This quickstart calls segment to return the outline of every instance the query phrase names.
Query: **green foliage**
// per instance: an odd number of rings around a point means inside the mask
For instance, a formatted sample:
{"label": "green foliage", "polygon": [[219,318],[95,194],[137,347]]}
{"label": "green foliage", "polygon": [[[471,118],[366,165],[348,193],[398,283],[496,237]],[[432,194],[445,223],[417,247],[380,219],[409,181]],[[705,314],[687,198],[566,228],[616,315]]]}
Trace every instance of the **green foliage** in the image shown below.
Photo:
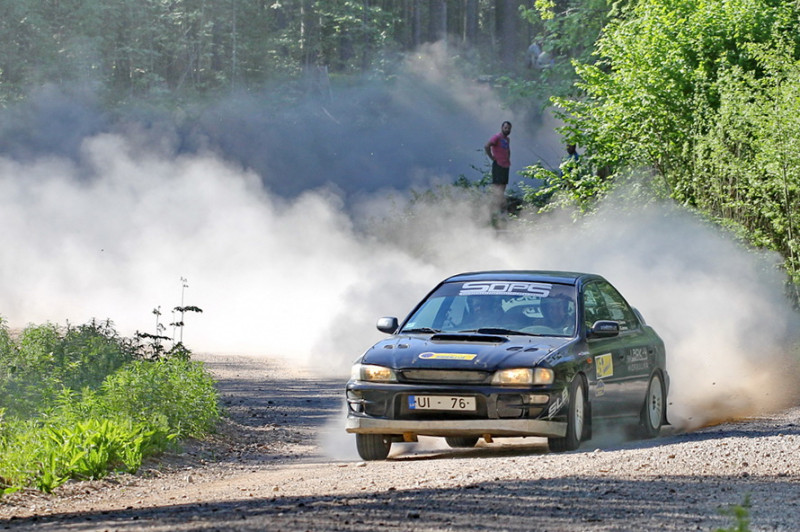
{"label": "green foliage", "polygon": [[145,457],[169,448],[179,437],[201,437],[212,429],[219,417],[218,397],[211,378],[200,363],[191,361],[189,350],[179,342],[165,356],[156,361],[141,359],[138,345],[117,335],[109,323],[60,328],[50,324],[27,327],[15,340],[4,321],[0,319],[0,428],[0,491],[4,493],[31,486],[48,492],[69,479],[90,479],[102,477],[110,471],[128,472],[137,470]]}
{"label": "green foliage", "polygon": [[720,513],[724,515],[728,515],[734,518],[736,522],[734,526],[722,529],[722,528],[716,530],[716,532],[749,532],[750,528],[749,511],[751,507],[750,494],[747,494],[742,504],[740,505],[735,505],[727,509],[720,510]]}
{"label": "green foliage", "polygon": [[[787,270],[793,275],[795,284],[800,283],[800,246],[798,202],[800,198],[800,104],[795,96],[800,87],[800,64],[787,50],[750,47],[759,67],[756,72],[733,68],[721,77],[719,110],[708,118],[709,126],[696,140],[693,153],[693,165],[704,179],[683,179],[675,193],[677,198],[695,205],[747,235],[753,244],[781,252],[786,259]],[[759,72],[770,72],[767,77]]]}
{"label": "green foliage", "polygon": [[10,414],[26,416],[34,413],[41,404],[51,402],[62,388],[79,389],[84,387],[97,388],[108,375],[136,357],[135,345],[128,340],[120,338],[109,321],[101,323],[93,321],[77,327],[69,326],[62,328],[52,324],[32,325],[23,330],[16,344],[11,340],[6,326],[0,327],[0,398],[0,408],[5,408]]}
{"label": "green foliage", "polygon": [[[451,1],[442,21],[426,3],[319,0],[241,0],[226,2],[123,0],[28,0],[0,3],[0,103],[23,98],[31,88],[50,83],[77,83],[99,88],[109,103],[124,104],[144,98],[150,101],[183,101],[230,90],[262,90],[265,84],[288,79],[295,82],[298,97],[313,91],[324,95],[330,78],[385,71],[402,58],[402,52],[439,38],[425,31],[442,23],[452,42],[464,39],[487,55],[486,64],[498,63],[492,46],[499,3],[481,1],[470,6]],[[506,10],[498,18],[519,18],[515,10]],[[527,33],[521,27],[517,29],[518,38]],[[466,18],[474,22],[467,31]]]}
{"label": "green foliage", "polygon": [[539,182],[538,185],[521,184],[524,204],[535,207],[541,212],[549,211],[557,208],[566,209],[576,208],[579,213],[585,214],[593,210],[599,200],[607,195],[611,189],[611,181],[591,171],[591,166],[584,160],[577,160],[569,159],[561,164],[558,170],[554,170],[546,168],[540,164],[532,165],[521,172],[522,176]]}
{"label": "green foliage", "polygon": [[484,193],[486,187],[490,185],[492,181],[491,168],[488,164],[484,169],[471,164],[472,169],[480,176],[477,180],[472,180],[464,174],[458,176],[453,184],[456,188],[466,190],[476,190]]}
{"label": "green foliage", "polygon": [[102,478],[110,471],[123,472],[137,471],[145,457],[166,449],[175,436],[163,430],[122,418],[106,419],[94,418],[78,419],[59,411],[55,416],[41,420],[19,421],[12,423],[7,437],[3,439],[0,463],[0,481],[7,488],[32,486],[48,493],[70,479],[84,480]]}
{"label": "green foliage", "polygon": [[574,95],[577,78],[572,62],[591,63],[594,44],[609,19],[609,2],[605,0],[570,0],[556,2],[552,0],[535,0],[533,8],[520,7],[521,17],[530,24],[532,33],[531,40],[538,44],[544,54],[536,64],[531,63],[528,73],[530,80],[525,83],[529,95],[546,102],[552,95],[561,96]]}
{"label": "green foliage", "polygon": [[218,398],[213,386],[213,380],[204,369],[201,363],[177,358],[154,361],[135,361],[107,378],[103,385],[104,408],[141,422],[158,422],[181,436],[200,436],[212,429],[219,416]]}
{"label": "green foliage", "polygon": [[596,46],[597,62],[576,64],[585,98],[557,101],[568,113],[568,135],[592,152],[602,153],[607,162],[617,167],[621,164],[651,166],[667,178],[673,189],[679,176],[692,173],[689,149],[697,121],[719,107],[719,73],[733,66],[750,71],[757,66],[748,43],[769,43],[787,18],[786,7],[759,0],[697,2],[693,0],[647,0],[635,4],[629,15],[611,20]]}
{"label": "green foliage", "polygon": [[[800,7],[795,4],[755,0],[701,2],[697,0],[646,0],[630,5],[609,22],[596,45],[594,62],[575,62],[582,94],[572,98],[554,98],[566,123],[562,131],[567,141],[581,145],[597,174],[606,176],[612,182],[636,169],[655,176],[656,191],[697,209],[748,238],[753,245],[781,251],[786,259],[786,270],[800,282],[797,233],[800,211],[797,207],[800,179],[797,153],[800,142],[799,105],[795,96],[800,88],[798,73]],[[578,189],[584,174],[564,174],[569,183],[561,183],[560,190]]]}

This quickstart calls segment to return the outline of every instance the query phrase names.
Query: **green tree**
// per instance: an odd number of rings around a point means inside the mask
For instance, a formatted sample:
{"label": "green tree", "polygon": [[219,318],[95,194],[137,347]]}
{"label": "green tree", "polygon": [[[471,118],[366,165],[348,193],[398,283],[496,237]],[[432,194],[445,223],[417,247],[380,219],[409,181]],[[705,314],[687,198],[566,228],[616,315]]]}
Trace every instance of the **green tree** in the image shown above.
{"label": "green tree", "polygon": [[391,62],[402,58],[399,51],[411,50],[424,42],[423,35],[455,44],[467,43],[471,48],[464,54],[482,70],[518,71],[527,41],[527,28],[519,22],[518,0],[445,0],[436,2],[364,0],[222,0],[214,2],[207,0],[29,0],[25,2],[0,2],[0,103],[23,97],[31,88],[46,83],[89,82],[104,89],[110,103],[123,102],[144,97],[193,97],[219,90],[259,88],[266,82],[307,80],[316,76],[345,76],[390,71]]}
{"label": "green tree", "polygon": [[597,63],[576,65],[585,98],[558,101],[568,112],[568,133],[582,145],[603,156],[616,169],[623,164],[652,167],[665,178],[669,189],[673,189],[685,174],[692,174],[690,150],[696,124],[707,124],[703,116],[719,109],[719,73],[735,66],[752,73],[759,67],[749,45],[756,43],[770,43],[789,31],[797,21],[797,12],[785,5],[759,0],[745,0],[700,2],[696,0],[646,0],[636,4],[629,14],[610,22],[596,46]]}
{"label": "green tree", "polygon": [[753,47],[759,68],[748,73],[736,67],[720,77],[720,107],[708,120],[710,124],[696,140],[693,153],[693,164],[697,178],[684,181],[680,190],[682,196],[692,198],[695,205],[747,237],[754,244],[781,252],[786,259],[787,270],[795,277],[795,286],[800,282],[798,227],[800,220],[800,151],[800,102],[796,96],[800,87],[800,64],[786,48]]}
{"label": "green tree", "polygon": [[587,63],[593,62],[592,53],[596,42],[613,11],[606,0],[537,0],[532,8],[520,7],[520,14],[530,24],[534,49],[529,51],[528,64],[533,82],[530,87],[539,96],[545,95],[549,97],[555,95],[564,96],[575,93],[574,84],[577,79],[572,62]]}
{"label": "green tree", "polygon": [[740,229],[754,243],[784,252],[790,273],[797,270],[797,221],[794,217],[797,189],[795,152],[797,103],[792,91],[797,90],[795,66],[800,48],[800,35],[796,30],[800,13],[798,5],[766,0],[642,0],[608,23],[596,45],[594,62],[576,63],[581,95],[570,98],[554,98],[566,123],[563,132],[567,140],[585,148],[584,163],[602,178],[613,180],[633,170],[652,173],[662,193]]}

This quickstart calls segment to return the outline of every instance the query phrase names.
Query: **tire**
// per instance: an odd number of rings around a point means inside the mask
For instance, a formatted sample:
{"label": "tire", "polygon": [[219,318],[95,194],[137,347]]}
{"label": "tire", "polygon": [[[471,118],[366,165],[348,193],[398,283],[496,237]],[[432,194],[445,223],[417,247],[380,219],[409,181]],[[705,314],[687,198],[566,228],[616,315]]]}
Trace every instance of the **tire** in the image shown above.
{"label": "tire", "polygon": [[567,417],[567,428],[565,437],[548,438],[548,443],[549,447],[552,452],[558,452],[571,451],[577,449],[586,434],[586,430],[588,425],[586,417],[588,412],[582,380],[581,376],[576,376],[570,384],[569,393],[569,401]]}
{"label": "tire", "polygon": [[648,439],[656,437],[659,433],[665,417],[665,404],[663,380],[660,373],[655,373],[651,378],[647,388],[647,392],[640,416],[639,428],[639,437]]}
{"label": "tire", "polygon": [[475,436],[460,437],[454,436],[449,436],[444,439],[450,448],[470,448],[475,446],[479,439],[479,437]]}
{"label": "tire", "polygon": [[386,459],[389,453],[391,446],[391,441],[390,436],[378,434],[356,434],[356,443],[359,456],[366,461],[373,461]]}

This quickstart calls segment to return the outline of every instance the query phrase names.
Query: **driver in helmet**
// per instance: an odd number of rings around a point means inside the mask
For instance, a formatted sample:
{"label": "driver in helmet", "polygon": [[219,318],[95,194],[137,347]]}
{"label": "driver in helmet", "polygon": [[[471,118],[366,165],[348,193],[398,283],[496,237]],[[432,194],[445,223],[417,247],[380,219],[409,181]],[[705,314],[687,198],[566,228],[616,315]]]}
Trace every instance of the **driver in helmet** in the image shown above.
{"label": "driver in helmet", "polygon": [[558,334],[572,335],[575,327],[575,320],[574,315],[571,311],[574,306],[572,300],[563,294],[557,296],[544,298],[541,302],[541,310],[543,317],[541,324],[551,329]]}

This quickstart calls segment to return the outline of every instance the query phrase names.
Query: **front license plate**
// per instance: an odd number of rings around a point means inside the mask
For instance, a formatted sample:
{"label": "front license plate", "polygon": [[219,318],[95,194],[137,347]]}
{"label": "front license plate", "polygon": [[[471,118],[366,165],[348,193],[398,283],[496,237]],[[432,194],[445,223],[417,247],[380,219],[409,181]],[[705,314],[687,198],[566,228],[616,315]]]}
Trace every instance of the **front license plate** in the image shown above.
{"label": "front license plate", "polygon": [[474,397],[454,396],[409,395],[408,400],[409,410],[427,410],[472,411],[476,411],[476,400]]}

